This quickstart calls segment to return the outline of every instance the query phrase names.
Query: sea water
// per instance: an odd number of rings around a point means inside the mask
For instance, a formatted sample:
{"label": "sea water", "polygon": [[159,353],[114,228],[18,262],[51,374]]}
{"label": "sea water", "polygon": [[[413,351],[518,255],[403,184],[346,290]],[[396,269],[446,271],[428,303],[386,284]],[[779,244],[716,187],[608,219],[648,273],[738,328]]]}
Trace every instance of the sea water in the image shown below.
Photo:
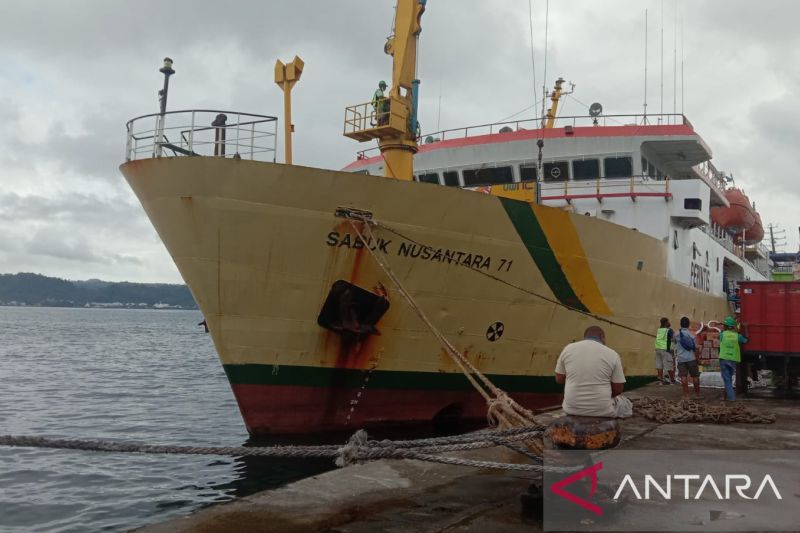
{"label": "sea water", "polygon": [[[197,324],[203,317],[196,311],[0,307],[0,434],[26,435],[76,439],[99,439],[150,444],[208,446],[238,446],[250,443],[236,404],[209,335]],[[0,447],[0,532],[122,531],[185,514],[201,507],[276,486],[333,467],[329,460],[306,461],[214,456],[147,455]]]}

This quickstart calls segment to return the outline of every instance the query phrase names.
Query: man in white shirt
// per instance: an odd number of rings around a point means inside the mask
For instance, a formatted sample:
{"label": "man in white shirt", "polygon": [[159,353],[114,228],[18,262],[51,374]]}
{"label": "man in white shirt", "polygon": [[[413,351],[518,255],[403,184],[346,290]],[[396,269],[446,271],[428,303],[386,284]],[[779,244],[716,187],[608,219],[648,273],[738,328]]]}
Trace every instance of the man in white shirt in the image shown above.
{"label": "man in white shirt", "polygon": [[599,326],[592,326],[586,329],[583,340],[569,344],[563,350],[558,359],[555,370],[556,382],[565,386],[562,408],[566,414],[577,416],[610,417],[619,418],[632,416],[632,406],[630,400],[622,396],[625,380],[621,360],[619,354],[605,345],[605,333]]}

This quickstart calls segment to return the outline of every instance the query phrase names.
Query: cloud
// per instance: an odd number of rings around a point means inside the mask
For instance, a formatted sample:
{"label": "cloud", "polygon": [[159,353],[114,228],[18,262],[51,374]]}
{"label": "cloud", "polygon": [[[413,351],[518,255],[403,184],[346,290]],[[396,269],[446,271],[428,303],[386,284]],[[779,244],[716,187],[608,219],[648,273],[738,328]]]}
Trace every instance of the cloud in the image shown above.
{"label": "cloud", "polygon": [[108,263],[107,258],[95,253],[83,237],[78,235],[68,234],[62,231],[57,232],[50,228],[37,231],[22,248],[30,254],[47,256],[55,258],[88,263]]}
{"label": "cloud", "polygon": [[[273,61],[299,55],[307,62],[303,77],[293,91],[294,161],[311,166],[340,169],[365,147],[341,136],[344,106],[369,100],[378,80],[390,78],[391,59],[382,52],[395,4],[387,0],[360,0],[275,2],[190,0],[128,2],[121,0],[4,0],[5,27],[0,36],[0,231],[0,271],[43,269],[60,276],[59,267],[84,277],[149,281],[178,281],[178,272],[117,169],[124,157],[125,121],[157,110],[161,58],[172,56],[177,71],[170,81],[169,108],[231,109],[269,115],[282,113],[282,94],[273,81]],[[424,132],[497,121],[531,106],[559,75],[576,84],[576,92],[563,103],[562,114],[584,114],[586,104],[599,100],[608,114],[641,112],[644,95],[644,9],[648,9],[648,110],[684,110],[715,153],[715,165],[733,174],[760,208],[764,222],[795,228],[800,197],[791,171],[798,166],[796,123],[800,106],[792,96],[800,93],[800,34],[794,28],[800,5],[789,0],[754,3],[746,0],[666,1],[664,5],[664,73],[661,77],[661,0],[575,0],[550,3],[546,44],[544,2],[534,2],[533,28],[535,76],[532,70],[527,0],[436,0],[428,3],[420,35],[421,121]],[[515,117],[533,119],[541,108],[537,106]],[[790,248],[798,247],[794,229],[790,231]],[[284,149],[278,140],[278,160]]]}

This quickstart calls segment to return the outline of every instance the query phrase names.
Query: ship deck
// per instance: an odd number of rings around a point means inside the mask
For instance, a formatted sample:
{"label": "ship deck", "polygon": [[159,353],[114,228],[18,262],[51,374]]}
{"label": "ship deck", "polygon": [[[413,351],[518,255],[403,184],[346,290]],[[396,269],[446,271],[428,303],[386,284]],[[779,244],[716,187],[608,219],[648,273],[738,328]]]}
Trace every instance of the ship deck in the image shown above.
{"label": "ship deck", "polygon": [[[502,472],[412,461],[381,460],[332,471],[235,501],[206,509],[192,515],[139,530],[145,533],[182,532],[295,531],[324,531],[356,533],[378,531],[475,532],[492,531],[496,533],[542,531],[540,522],[523,514],[520,498],[530,484],[530,474],[519,472]],[[772,424],[661,424],[636,416],[622,421],[623,441],[618,448],[628,450],[664,450],[663,460],[668,461],[671,456],[684,450],[800,450],[800,413],[795,402],[775,398],[750,396],[740,400],[756,411],[775,414],[778,420]],[[626,394],[630,397],[644,396],[680,399],[680,386],[660,387],[650,385]],[[469,453],[472,458],[500,460],[506,452],[492,449]],[[719,389],[703,389],[704,401],[718,403]],[[556,417],[559,411],[554,411],[547,416]]]}

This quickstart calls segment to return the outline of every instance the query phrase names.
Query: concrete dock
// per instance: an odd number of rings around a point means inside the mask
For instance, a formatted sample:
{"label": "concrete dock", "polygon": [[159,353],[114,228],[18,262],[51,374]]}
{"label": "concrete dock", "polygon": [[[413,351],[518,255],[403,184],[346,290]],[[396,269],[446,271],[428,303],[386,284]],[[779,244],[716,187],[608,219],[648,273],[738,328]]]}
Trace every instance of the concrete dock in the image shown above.
{"label": "concrete dock", "polygon": [[[520,495],[526,493],[532,474],[497,470],[486,470],[407,460],[382,460],[335,470],[232,502],[211,507],[188,516],[138,530],[145,533],[190,532],[196,533],[283,532],[304,532],[319,531],[349,533],[418,531],[423,532],[541,532],[541,523],[523,512]],[[777,415],[774,424],[660,424],[635,416],[622,422],[623,438],[620,448],[634,450],[670,450],[661,455],[664,459],[683,450],[719,449],[732,450],[781,450],[800,449],[800,406],[797,401],[762,397],[748,397],[739,400],[757,412]],[[651,385],[626,394],[629,398],[645,396],[680,400],[681,387]],[[502,461],[509,458],[507,450],[490,449],[470,453],[470,457]],[[720,404],[720,390],[704,389],[703,400],[710,404]],[[555,411],[543,416],[556,418],[561,412]]]}

